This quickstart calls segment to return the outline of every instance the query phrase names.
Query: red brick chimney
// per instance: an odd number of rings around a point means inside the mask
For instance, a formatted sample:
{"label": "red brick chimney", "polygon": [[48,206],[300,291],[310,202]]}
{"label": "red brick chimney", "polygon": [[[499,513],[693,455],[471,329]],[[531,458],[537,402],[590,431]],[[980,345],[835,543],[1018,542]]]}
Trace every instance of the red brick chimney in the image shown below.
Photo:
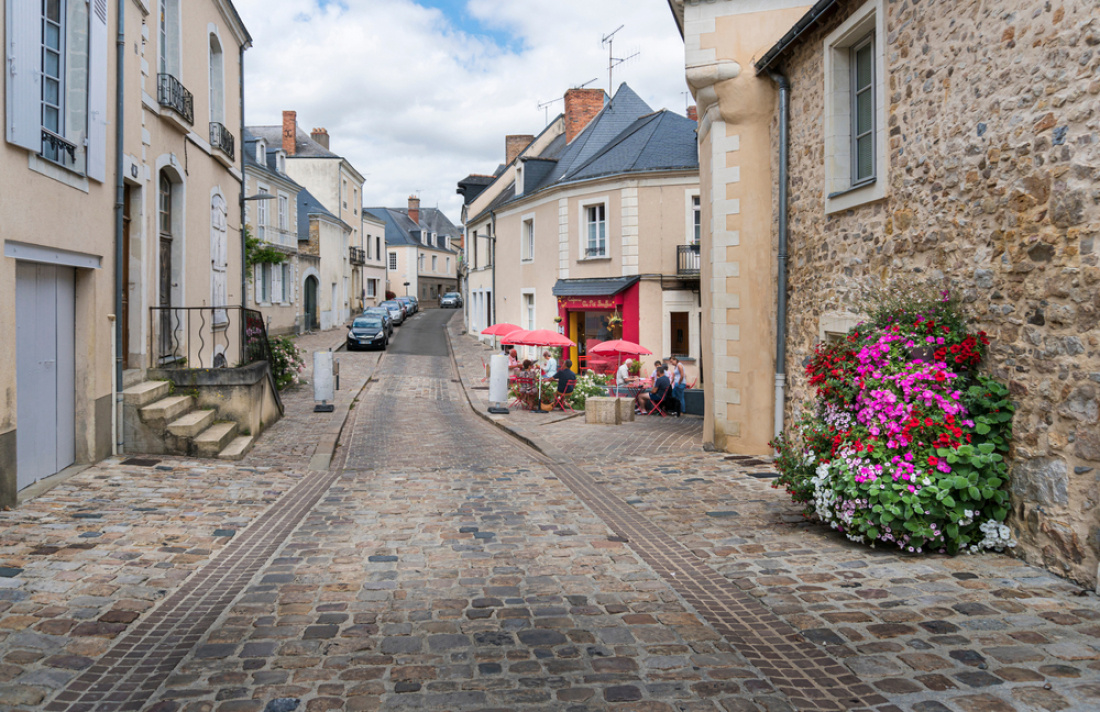
{"label": "red brick chimney", "polygon": [[408,217],[415,223],[419,224],[419,207],[420,201],[418,197],[414,196],[409,196],[408,201]]}
{"label": "red brick chimney", "polygon": [[506,159],[505,164],[510,165],[520,153],[532,143],[535,137],[532,135],[508,135],[506,138]]}
{"label": "red brick chimney", "polygon": [[687,108],[686,115],[690,120],[698,122],[697,105],[692,105]]}
{"label": "red brick chimney", "polygon": [[605,95],[602,89],[582,89],[569,89],[564,96],[565,114],[564,118],[567,142],[571,142],[603,108]]}
{"label": "red brick chimney", "polygon": [[311,138],[317,143],[327,150],[330,148],[330,138],[326,128],[314,128],[311,132]]}
{"label": "red brick chimney", "polygon": [[284,152],[289,156],[295,155],[296,151],[296,111],[288,111],[284,110],[282,124],[282,144]]}

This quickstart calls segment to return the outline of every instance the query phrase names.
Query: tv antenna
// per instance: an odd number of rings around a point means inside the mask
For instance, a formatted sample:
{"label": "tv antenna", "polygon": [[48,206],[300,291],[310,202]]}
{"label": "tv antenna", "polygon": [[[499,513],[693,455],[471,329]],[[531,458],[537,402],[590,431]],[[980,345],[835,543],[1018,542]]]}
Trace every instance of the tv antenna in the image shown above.
{"label": "tv antenna", "polygon": [[640,51],[636,51],[625,57],[619,58],[614,56],[613,49],[615,35],[626,25],[621,25],[610,33],[604,36],[601,40],[601,44],[608,46],[608,74],[609,80],[608,97],[613,96],[614,89],[613,84],[613,72],[614,68],[640,55]]}
{"label": "tv antenna", "polygon": [[548,125],[549,122],[549,117],[548,115],[549,107],[555,103],[563,100],[562,96],[561,97],[538,103],[538,109],[545,111],[545,120]]}

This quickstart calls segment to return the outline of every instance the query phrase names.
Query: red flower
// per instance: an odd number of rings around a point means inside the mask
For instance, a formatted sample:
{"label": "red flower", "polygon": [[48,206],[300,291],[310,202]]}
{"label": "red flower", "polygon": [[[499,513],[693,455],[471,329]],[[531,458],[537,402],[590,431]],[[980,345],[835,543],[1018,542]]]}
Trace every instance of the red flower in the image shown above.
{"label": "red flower", "polygon": [[933,456],[929,456],[928,459],[928,464],[933,467],[937,465],[939,461],[937,457]]}
{"label": "red flower", "polygon": [[947,379],[946,378],[946,374],[943,372],[937,372],[935,376],[935,378],[938,382],[942,382]]}

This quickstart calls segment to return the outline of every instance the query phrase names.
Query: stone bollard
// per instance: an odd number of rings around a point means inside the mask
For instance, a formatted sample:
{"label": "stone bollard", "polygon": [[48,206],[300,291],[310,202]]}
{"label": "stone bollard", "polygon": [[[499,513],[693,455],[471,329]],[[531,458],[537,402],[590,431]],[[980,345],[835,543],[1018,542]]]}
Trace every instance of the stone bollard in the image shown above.
{"label": "stone bollard", "polygon": [[619,415],[618,419],[620,423],[635,422],[634,400],[630,398],[624,398],[620,397],[615,399],[617,401],[616,406]]}
{"label": "stone bollard", "polygon": [[621,422],[616,401],[620,399],[605,397],[588,397],[585,402],[585,416],[586,424],[594,424],[617,425]]}

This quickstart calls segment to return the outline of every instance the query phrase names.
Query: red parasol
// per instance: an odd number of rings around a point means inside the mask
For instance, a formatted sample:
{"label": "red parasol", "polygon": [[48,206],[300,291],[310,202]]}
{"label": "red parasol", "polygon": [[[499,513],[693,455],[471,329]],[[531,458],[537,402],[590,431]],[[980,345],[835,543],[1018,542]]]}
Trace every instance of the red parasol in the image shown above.
{"label": "red parasol", "polygon": [[635,355],[651,355],[651,351],[635,343],[624,340],[611,340],[600,343],[591,349],[591,353],[613,353]]}
{"label": "red parasol", "polygon": [[480,332],[482,335],[502,336],[517,330],[521,328],[511,323],[502,322],[490,326]]}
{"label": "red parasol", "polygon": [[554,331],[545,329],[540,330],[511,332],[505,340],[513,345],[559,347],[570,347],[575,345],[573,341]]}

